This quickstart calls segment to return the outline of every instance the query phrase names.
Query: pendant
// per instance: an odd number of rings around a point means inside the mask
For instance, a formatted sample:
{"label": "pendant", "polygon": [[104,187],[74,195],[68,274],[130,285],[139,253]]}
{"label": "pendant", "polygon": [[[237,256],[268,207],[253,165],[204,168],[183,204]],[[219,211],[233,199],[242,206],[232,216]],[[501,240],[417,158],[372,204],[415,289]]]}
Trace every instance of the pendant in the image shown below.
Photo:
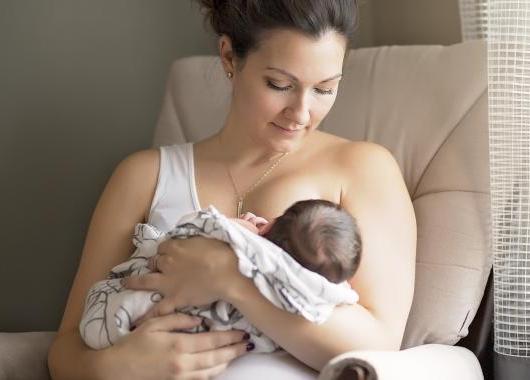
{"label": "pendant", "polygon": [[237,205],[237,218],[241,218],[242,214],[243,204],[243,199],[239,199]]}

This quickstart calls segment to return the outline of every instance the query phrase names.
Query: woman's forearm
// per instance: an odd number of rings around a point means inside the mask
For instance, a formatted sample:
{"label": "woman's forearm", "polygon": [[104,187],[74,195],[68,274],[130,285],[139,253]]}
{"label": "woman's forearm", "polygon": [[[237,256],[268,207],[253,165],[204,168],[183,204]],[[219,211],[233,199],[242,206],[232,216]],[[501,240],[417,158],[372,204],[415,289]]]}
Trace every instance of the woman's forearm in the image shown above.
{"label": "woman's forearm", "polygon": [[346,305],[335,308],[331,317],[323,324],[319,325],[309,322],[302,317],[280,309],[265,299],[250,280],[244,279],[246,286],[233,287],[227,301],[233,304],[254,325],[287,351],[312,368],[319,370],[333,357],[347,351],[367,349],[395,350],[399,349],[400,341],[392,338],[385,326],[379,321],[366,309],[360,305]]}
{"label": "woman's forearm", "polygon": [[73,379],[80,380],[104,380],[102,364],[106,354],[105,350],[96,351],[89,348],[82,342],[77,332],[72,331],[65,333],[60,336],[52,343],[48,355],[48,365],[51,376],[53,380],[69,380]]}

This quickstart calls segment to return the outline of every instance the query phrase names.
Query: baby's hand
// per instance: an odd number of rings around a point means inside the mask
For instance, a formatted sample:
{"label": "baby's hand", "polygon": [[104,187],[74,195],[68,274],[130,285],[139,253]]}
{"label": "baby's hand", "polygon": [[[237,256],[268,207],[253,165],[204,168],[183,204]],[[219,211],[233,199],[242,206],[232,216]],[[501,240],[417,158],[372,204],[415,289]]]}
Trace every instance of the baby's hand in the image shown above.
{"label": "baby's hand", "polygon": [[260,227],[266,224],[269,224],[267,220],[261,217],[259,217],[250,212],[246,212],[241,218],[241,219],[249,222],[259,228]]}
{"label": "baby's hand", "polygon": [[244,227],[252,232],[258,234],[259,232],[259,228],[258,230],[257,226],[250,222],[249,221],[238,218],[231,218],[232,221]]}

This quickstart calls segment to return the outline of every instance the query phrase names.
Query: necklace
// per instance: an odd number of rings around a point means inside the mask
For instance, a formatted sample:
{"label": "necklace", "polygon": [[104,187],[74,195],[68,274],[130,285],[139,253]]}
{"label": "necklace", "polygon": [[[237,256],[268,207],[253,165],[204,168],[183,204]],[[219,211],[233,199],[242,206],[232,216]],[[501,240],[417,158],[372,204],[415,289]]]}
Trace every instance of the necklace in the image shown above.
{"label": "necklace", "polygon": [[[232,183],[237,199],[236,209],[237,211],[237,218],[241,218],[243,211],[243,204],[245,197],[257,187],[279,164],[284,157],[288,155],[289,152],[285,152],[264,172],[260,178],[245,191],[241,195],[239,192],[229,167],[225,162],[225,166]],[[220,137],[219,139],[219,144],[221,144]]]}

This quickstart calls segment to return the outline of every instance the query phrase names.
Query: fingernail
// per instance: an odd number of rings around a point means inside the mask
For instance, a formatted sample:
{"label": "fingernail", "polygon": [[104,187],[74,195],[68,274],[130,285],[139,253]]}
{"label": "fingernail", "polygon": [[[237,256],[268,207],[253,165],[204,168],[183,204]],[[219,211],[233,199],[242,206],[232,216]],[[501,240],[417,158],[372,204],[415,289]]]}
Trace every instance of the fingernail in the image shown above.
{"label": "fingernail", "polygon": [[250,335],[249,333],[245,333],[243,336],[243,340],[248,340],[250,339]]}
{"label": "fingernail", "polygon": [[255,344],[251,342],[247,344],[246,349],[247,351],[251,351],[255,349]]}

